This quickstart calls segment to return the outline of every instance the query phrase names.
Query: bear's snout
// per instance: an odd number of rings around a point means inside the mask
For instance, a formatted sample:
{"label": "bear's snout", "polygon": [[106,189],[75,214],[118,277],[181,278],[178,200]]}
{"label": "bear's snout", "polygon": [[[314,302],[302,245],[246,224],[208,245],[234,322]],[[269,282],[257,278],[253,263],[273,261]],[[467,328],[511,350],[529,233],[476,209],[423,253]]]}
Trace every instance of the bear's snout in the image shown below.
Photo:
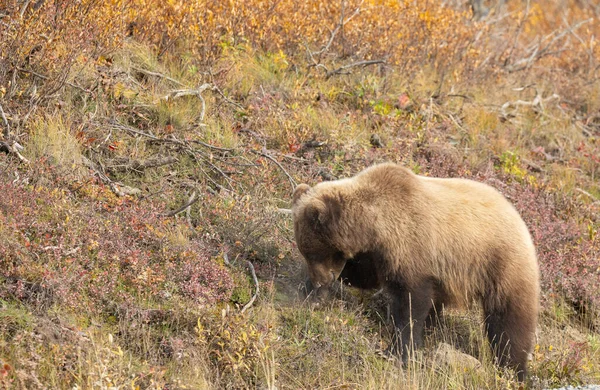
{"label": "bear's snout", "polygon": [[319,303],[329,297],[330,290],[329,286],[323,286],[319,284],[317,285],[313,284],[311,280],[307,279],[304,284],[305,298],[310,298],[314,303]]}

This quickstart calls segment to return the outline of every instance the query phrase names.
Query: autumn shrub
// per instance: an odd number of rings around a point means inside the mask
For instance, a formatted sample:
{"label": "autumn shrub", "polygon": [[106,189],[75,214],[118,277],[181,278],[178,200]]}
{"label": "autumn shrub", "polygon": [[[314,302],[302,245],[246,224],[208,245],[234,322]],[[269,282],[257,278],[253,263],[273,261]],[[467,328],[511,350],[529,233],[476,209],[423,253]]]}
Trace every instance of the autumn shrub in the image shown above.
{"label": "autumn shrub", "polygon": [[234,312],[227,306],[221,310],[208,312],[198,320],[195,330],[197,334],[197,344],[209,352],[210,357],[221,379],[223,386],[228,387],[244,386],[250,383],[258,384],[257,379],[260,375],[261,363],[270,349],[271,336],[268,328],[259,324],[251,323],[247,315]]}
{"label": "autumn shrub", "polygon": [[78,2],[40,1],[38,7],[13,0],[3,7],[4,16],[0,31],[5,38],[0,44],[0,59],[3,71],[0,75],[1,84],[6,87],[13,74],[17,82],[7,90],[9,96],[31,96],[31,87],[40,84],[36,93],[45,96],[66,84],[72,64],[95,60],[121,45],[126,35],[155,45],[159,54],[175,47],[183,46],[195,54],[200,62],[212,62],[230,48],[248,45],[268,53],[304,53],[316,65],[333,53],[339,58],[349,56],[360,60],[380,59],[400,66],[403,70],[412,71],[426,62],[444,69],[460,61],[464,67],[475,67],[480,52],[474,45],[475,35],[481,26],[468,20],[469,14],[434,3],[420,3],[394,0],[361,2],[357,1],[329,2],[310,1],[299,3],[287,0],[272,4],[258,1],[242,2],[224,2],[211,0],[162,2],[154,0],[108,1],[87,0]]}
{"label": "autumn shrub", "polygon": [[86,0],[74,2],[50,1],[24,2],[15,0],[9,0],[0,5],[1,22],[0,31],[0,100],[9,120],[16,126],[19,122],[19,114],[28,118],[34,107],[46,106],[57,101],[55,93],[66,86],[77,89],[84,89],[70,82],[73,65],[95,61],[102,54],[108,52],[121,44],[124,30],[120,25],[124,19],[118,16],[122,9],[94,0]]}
{"label": "autumn shrub", "polygon": [[537,250],[541,273],[542,289],[545,293],[544,298],[547,303],[552,296],[564,297],[576,307],[597,313],[600,307],[600,270],[599,266],[600,243],[596,237],[589,235],[573,216],[566,215],[561,200],[560,194],[550,192],[547,188],[542,187],[538,188],[515,181],[509,184],[502,184],[497,179],[492,182],[511,200],[526,222],[532,234]]}
{"label": "autumn shrub", "polygon": [[140,299],[165,300],[172,296],[184,297],[203,305],[227,299],[232,287],[229,271],[212,259],[213,250],[199,243],[179,242],[169,237],[178,222],[163,218],[164,205],[160,203],[144,202],[116,198],[108,188],[89,182],[74,184],[74,192],[61,188],[13,183],[6,175],[1,175],[0,184],[2,213],[0,227],[13,232],[9,240],[3,240],[0,246],[0,264],[5,282],[1,296],[29,300],[43,296],[46,306],[56,302],[73,307],[84,305],[92,312],[100,313],[107,301],[135,303]]}

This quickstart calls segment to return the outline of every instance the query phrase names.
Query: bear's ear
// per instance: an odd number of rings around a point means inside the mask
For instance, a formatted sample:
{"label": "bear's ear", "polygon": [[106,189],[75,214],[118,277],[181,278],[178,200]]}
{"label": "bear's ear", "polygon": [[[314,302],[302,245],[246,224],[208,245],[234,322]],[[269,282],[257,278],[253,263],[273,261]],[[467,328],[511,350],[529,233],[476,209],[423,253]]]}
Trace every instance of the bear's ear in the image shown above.
{"label": "bear's ear", "polygon": [[294,204],[299,200],[301,196],[308,192],[310,190],[310,186],[306,184],[299,184],[295,189],[293,193],[292,204]]}
{"label": "bear's ear", "polygon": [[322,234],[326,236],[334,230],[337,223],[341,217],[341,212],[342,212],[340,200],[335,197],[329,196],[324,196],[324,197],[312,199],[305,209],[305,215],[308,221],[310,221],[313,227]]}
{"label": "bear's ear", "polygon": [[309,222],[310,226],[312,226],[314,230],[322,232],[323,226],[327,219],[327,212],[325,204],[321,201],[317,199],[313,199],[305,206],[304,212],[305,220]]}

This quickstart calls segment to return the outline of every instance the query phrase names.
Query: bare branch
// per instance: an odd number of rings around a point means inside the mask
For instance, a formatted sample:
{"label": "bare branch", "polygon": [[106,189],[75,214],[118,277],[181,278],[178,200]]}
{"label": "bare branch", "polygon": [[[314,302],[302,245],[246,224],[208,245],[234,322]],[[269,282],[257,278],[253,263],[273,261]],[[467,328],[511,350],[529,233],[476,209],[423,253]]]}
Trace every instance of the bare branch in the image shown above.
{"label": "bare branch", "polygon": [[0,105],[0,114],[5,126],[3,134],[5,140],[8,140],[10,132],[10,125],[8,121],[5,113],[1,104]]}
{"label": "bare branch", "polygon": [[112,181],[102,170],[98,165],[91,160],[84,156],[82,156],[84,165],[94,171],[97,177],[103,182],[108,185],[111,190],[118,196],[122,197],[128,195],[137,195],[141,193],[140,189],[124,185],[120,183]]}
{"label": "bare branch", "polygon": [[255,271],[253,264],[249,261],[247,261],[248,266],[251,272],[252,277],[255,284],[255,293],[247,304],[242,308],[241,313],[243,313],[252,306],[256,299],[260,291],[259,288],[259,284]]}
{"label": "bare branch", "polygon": [[337,74],[341,74],[345,71],[351,68],[361,66],[365,66],[377,64],[384,64],[387,62],[384,60],[379,59],[381,60],[372,60],[360,61],[346,65],[340,67],[327,73],[326,75],[326,79],[330,78],[332,76]]}
{"label": "bare branch", "polygon": [[151,139],[154,140],[160,141],[161,139],[160,138],[148,133],[146,133],[136,129],[129,126],[123,125],[117,122],[117,121],[112,120],[111,119],[110,124],[114,129],[126,131],[134,134],[143,136]]}
{"label": "bare branch", "polygon": [[121,158],[113,160],[108,162],[107,169],[112,170],[129,170],[142,171],[149,168],[153,168],[172,164],[178,162],[177,158],[169,156],[158,156],[143,160],[130,160],[126,158]]}
{"label": "bare branch", "polygon": [[192,195],[190,196],[188,200],[184,205],[177,209],[173,211],[166,213],[165,216],[170,217],[174,216],[178,214],[191,208],[191,206],[199,200],[199,198],[197,195],[196,191],[193,191]]}
{"label": "bare branch", "polygon": [[0,141],[0,151],[5,152],[8,154],[13,154],[17,156],[21,162],[29,164],[31,162],[26,158],[20,154],[19,150],[24,148],[21,145],[16,142],[13,142],[12,146],[9,142]]}
{"label": "bare branch", "polygon": [[202,109],[200,115],[199,115],[201,123],[204,119],[206,108],[206,103],[202,95],[203,92],[208,89],[213,90],[213,85],[209,83],[202,84],[198,89],[192,89],[178,90],[172,91],[162,99],[166,101],[170,99],[174,99],[185,96],[196,96],[200,100],[202,105]]}
{"label": "bare branch", "polygon": [[[50,79],[49,77],[31,70],[26,69],[18,67],[17,70],[21,72],[30,74],[41,79],[46,81]],[[82,87],[65,80],[63,80],[64,84],[65,84],[71,87],[79,90],[86,93],[90,93],[92,91],[86,90],[86,89]],[[59,87],[56,89],[60,89],[60,85]]]}
{"label": "bare branch", "polygon": [[529,15],[530,9],[530,0],[527,0],[525,13],[524,13],[522,18],[520,18],[515,35],[512,47],[510,48],[509,52],[505,61],[505,66],[508,65],[508,61],[509,61],[517,45],[519,37],[525,24],[525,22]]}
{"label": "bare branch", "polygon": [[599,203],[600,203],[600,199],[588,192],[578,187],[574,189],[575,190],[585,195],[591,199],[593,199],[592,200],[594,204]]}
{"label": "bare branch", "polygon": [[234,149],[215,146],[198,140],[191,140],[190,142],[198,144],[214,150],[225,152],[230,152],[234,151]]}
{"label": "bare branch", "polygon": [[329,39],[325,46],[321,50],[314,52],[309,52],[311,57],[320,55],[328,51],[333,41],[340,30],[343,26],[349,22],[356,16],[360,13],[360,6],[356,8],[353,14],[349,16],[345,21],[343,18],[343,13],[340,17],[340,21],[334,30],[332,31]]}
{"label": "bare branch", "polygon": [[219,87],[213,84],[212,90],[217,92],[223,99],[224,100],[228,103],[235,106],[236,107],[241,110],[245,110],[245,108],[240,104],[236,102],[225,96],[225,94],[223,93]]}
{"label": "bare branch", "polygon": [[278,166],[281,170],[287,177],[289,181],[293,191],[297,185],[297,184],[293,178],[277,160],[267,153],[263,152],[260,152],[252,150],[252,152],[256,154],[264,157],[268,159]]}
{"label": "bare branch", "polygon": [[230,188],[225,188],[213,180],[205,171],[201,170],[204,175],[214,184],[220,188],[228,191],[232,191],[232,185],[230,184],[236,181],[231,178],[221,169],[212,162],[210,157],[205,155],[199,150],[192,148],[189,141],[183,141],[173,138],[169,139],[165,138],[160,138],[155,136],[121,124],[115,121],[111,121],[111,126],[116,129],[127,131],[131,133],[150,138],[152,142],[167,143],[176,145],[183,149],[196,160],[198,164],[201,162],[209,166],[213,170],[220,174],[227,182]]}
{"label": "bare branch", "polygon": [[179,81],[170,77],[157,72],[155,72],[133,66],[131,68],[141,73],[151,76],[165,79],[174,83],[180,86],[185,87],[185,85]]}
{"label": "bare branch", "polygon": [[[554,38],[542,48],[540,48],[540,42],[532,48],[532,54],[527,58],[519,60],[512,64],[506,66],[506,69],[510,72],[514,72],[527,69],[536,61],[546,56],[555,53],[549,49],[559,40],[568,34],[572,34],[583,25],[592,21],[594,19],[590,18],[579,22],[572,26],[567,26],[567,28],[560,33],[556,34],[556,31],[544,38],[544,40],[548,39],[555,34]],[[563,51],[561,48],[558,52]]]}

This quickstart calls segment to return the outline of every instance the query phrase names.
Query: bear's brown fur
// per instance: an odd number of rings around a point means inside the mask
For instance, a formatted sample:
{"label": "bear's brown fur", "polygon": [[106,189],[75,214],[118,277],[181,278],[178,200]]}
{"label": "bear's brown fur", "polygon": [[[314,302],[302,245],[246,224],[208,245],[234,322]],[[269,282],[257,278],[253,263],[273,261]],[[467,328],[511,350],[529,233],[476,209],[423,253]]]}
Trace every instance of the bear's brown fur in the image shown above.
{"label": "bear's brown fur", "polygon": [[392,345],[406,359],[411,339],[415,347],[421,346],[423,326],[434,312],[440,312],[444,305],[455,304],[466,306],[473,299],[481,300],[483,306],[487,336],[500,364],[516,369],[520,380],[525,378],[528,354],[533,346],[539,308],[539,272],[535,250],[526,225],[512,205],[496,189],[481,183],[464,179],[444,179],[419,176],[400,166],[388,163],[370,167],[352,178],[320,183],[313,187],[301,183],[294,191],[292,209],[297,246],[307,262],[310,279],[316,289],[327,289],[340,275],[360,287],[372,288],[384,285],[391,298],[392,316],[397,329]]}

